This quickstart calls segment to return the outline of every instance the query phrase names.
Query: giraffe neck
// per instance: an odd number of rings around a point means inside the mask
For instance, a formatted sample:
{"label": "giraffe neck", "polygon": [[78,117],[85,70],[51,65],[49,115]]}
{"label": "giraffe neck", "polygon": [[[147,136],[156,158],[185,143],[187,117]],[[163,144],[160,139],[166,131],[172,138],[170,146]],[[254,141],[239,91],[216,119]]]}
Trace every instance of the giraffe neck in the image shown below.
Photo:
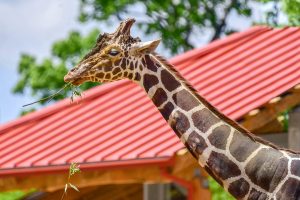
{"label": "giraffe neck", "polygon": [[[135,68],[135,81],[144,88],[147,93],[162,115],[190,152],[198,161],[200,165],[224,187],[228,191],[235,197],[239,199],[269,199],[279,197],[279,199],[292,199],[287,195],[298,196],[300,192],[300,179],[296,175],[300,174],[300,170],[291,170],[291,165],[300,166],[300,160],[294,161],[292,157],[298,157],[298,155],[279,149],[272,145],[257,138],[242,128],[237,124],[222,114],[196,93],[165,60],[153,54],[143,56],[141,64],[145,66]],[[288,191],[288,186],[292,186],[293,184],[297,185],[299,189]]]}

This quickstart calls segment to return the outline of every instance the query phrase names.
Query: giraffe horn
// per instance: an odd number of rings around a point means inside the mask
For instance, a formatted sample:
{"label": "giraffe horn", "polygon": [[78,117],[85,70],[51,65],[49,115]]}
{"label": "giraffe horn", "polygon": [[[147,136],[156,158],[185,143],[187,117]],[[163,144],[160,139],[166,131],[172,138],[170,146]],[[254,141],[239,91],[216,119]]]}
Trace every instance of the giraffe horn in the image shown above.
{"label": "giraffe horn", "polygon": [[129,18],[121,22],[119,26],[115,32],[114,34],[116,38],[117,37],[121,35],[128,35],[129,37],[130,33],[130,30],[132,26],[135,21],[135,19],[133,18]]}

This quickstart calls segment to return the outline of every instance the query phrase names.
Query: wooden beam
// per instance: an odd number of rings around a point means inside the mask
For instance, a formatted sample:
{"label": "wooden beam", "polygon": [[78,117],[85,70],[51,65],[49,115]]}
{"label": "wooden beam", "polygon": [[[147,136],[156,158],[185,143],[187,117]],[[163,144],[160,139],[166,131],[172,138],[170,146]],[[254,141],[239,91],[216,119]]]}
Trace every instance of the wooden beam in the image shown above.
{"label": "wooden beam", "polygon": [[272,120],[272,121],[257,129],[252,131],[252,133],[257,134],[268,134],[279,133],[284,132],[284,128],[282,123],[276,118]]}
{"label": "wooden beam", "polygon": [[208,175],[205,170],[201,167],[200,166],[196,159],[185,149],[184,149],[180,155],[177,154],[175,158],[175,164],[172,170],[171,174],[179,178],[186,179],[184,180],[191,181],[195,176],[195,171],[200,170],[200,172],[201,176],[205,177],[209,176]]}
{"label": "wooden beam", "polygon": [[[83,171],[72,178],[71,182],[79,187],[84,187],[100,185],[117,184],[143,183],[146,182],[168,182],[168,180],[164,180],[161,175],[161,171],[159,167],[155,166],[151,166],[149,167],[142,167],[132,168],[116,169],[92,171]],[[64,174],[60,173],[52,174],[30,175],[31,176],[2,177],[0,180],[0,191],[5,191],[15,189],[23,189],[38,188],[44,191],[49,191],[49,192],[64,188],[65,183],[66,184],[68,172]]]}
{"label": "wooden beam", "polygon": [[194,189],[193,200],[211,200],[211,194],[209,190],[203,187],[202,183],[198,178],[194,178],[192,181],[192,182]]}
{"label": "wooden beam", "polygon": [[196,159],[185,149],[179,151],[180,153],[176,155],[175,160],[175,164],[172,170],[171,174],[179,178],[185,179],[185,180],[189,181],[193,179],[194,175],[194,169],[199,168],[199,164],[198,164]]}
{"label": "wooden beam", "polygon": [[[108,185],[96,186],[89,187],[79,188],[80,192],[77,192],[71,189],[68,190],[66,195],[64,199],[69,199],[78,200],[82,199],[87,200],[103,200],[107,199],[112,200],[139,200],[143,198],[143,189],[142,184],[116,184],[112,185]],[[52,192],[34,193],[23,199],[25,200],[46,200],[61,199],[64,189],[60,189]]]}
{"label": "wooden beam", "polygon": [[175,158],[175,164],[173,169],[171,173],[172,175],[184,180],[188,181],[193,187],[193,194],[192,196],[193,200],[210,200],[211,198],[211,194],[209,189],[205,186],[204,186],[207,180],[208,175],[206,171],[201,167],[200,166],[195,158],[186,150],[182,150],[181,153],[177,154]]}
{"label": "wooden beam", "polygon": [[284,111],[293,107],[300,104],[300,91],[299,87],[296,86],[292,89],[291,89],[281,96],[280,100],[278,101],[272,101],[265,104],[256,115],[246,116],[244,120],[242,122],[241,120],[241,125],[252,132],[254,132],[267,124],[271,122],[278,117],[278,115]]}
{"label": "wooden beam", "polygon": [[289,117],[288,138],[288,142],[289,148],[290,148],[296,151],[300,151],[300,107],[297,108],[289,113]]}

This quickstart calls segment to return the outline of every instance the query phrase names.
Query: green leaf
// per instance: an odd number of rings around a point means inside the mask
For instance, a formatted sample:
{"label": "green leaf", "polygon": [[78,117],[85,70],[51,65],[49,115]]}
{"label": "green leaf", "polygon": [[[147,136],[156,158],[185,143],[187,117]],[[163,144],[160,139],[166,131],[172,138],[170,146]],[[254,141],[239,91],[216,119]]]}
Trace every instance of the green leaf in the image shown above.
{"label": "green leaf", "polygon": [[69,170],[69,176],[72,176],[77,173],[81,172],[80,167],[79,169],[80,166],[76,163],[71,163]]}
{"label": "green leaf", "polygon": [[80,192],[78,188],[74,185],[70,183],[69,182],[69,186],[75,190],[75,191]]}
{"label": "green leaf", "polygon": [[66,193],[68,188],[68,184],[65,184],[64,192]]}
{"label": "green leaf", "polygon": [[208,180],[209,189],[211,192],[212,196],[212,200],[225,200],[223,199],[230,200],[234,200],[234,198],[221,187],[213,178],[209,177]]}

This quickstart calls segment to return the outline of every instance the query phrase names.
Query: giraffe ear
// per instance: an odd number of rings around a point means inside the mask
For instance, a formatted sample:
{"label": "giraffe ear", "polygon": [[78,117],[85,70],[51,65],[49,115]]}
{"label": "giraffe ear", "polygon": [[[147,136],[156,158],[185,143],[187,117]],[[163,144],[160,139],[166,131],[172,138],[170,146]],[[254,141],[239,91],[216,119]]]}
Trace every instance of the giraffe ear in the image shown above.
{"label": "giraffe ear", "polygon": [[154,52],[157,47],[159,44],[161,40],[162,39],[158,39],[156,40],[145,42],[140,42],[136,45],[136,49],[135,50],[140,53],[149,53]]}

